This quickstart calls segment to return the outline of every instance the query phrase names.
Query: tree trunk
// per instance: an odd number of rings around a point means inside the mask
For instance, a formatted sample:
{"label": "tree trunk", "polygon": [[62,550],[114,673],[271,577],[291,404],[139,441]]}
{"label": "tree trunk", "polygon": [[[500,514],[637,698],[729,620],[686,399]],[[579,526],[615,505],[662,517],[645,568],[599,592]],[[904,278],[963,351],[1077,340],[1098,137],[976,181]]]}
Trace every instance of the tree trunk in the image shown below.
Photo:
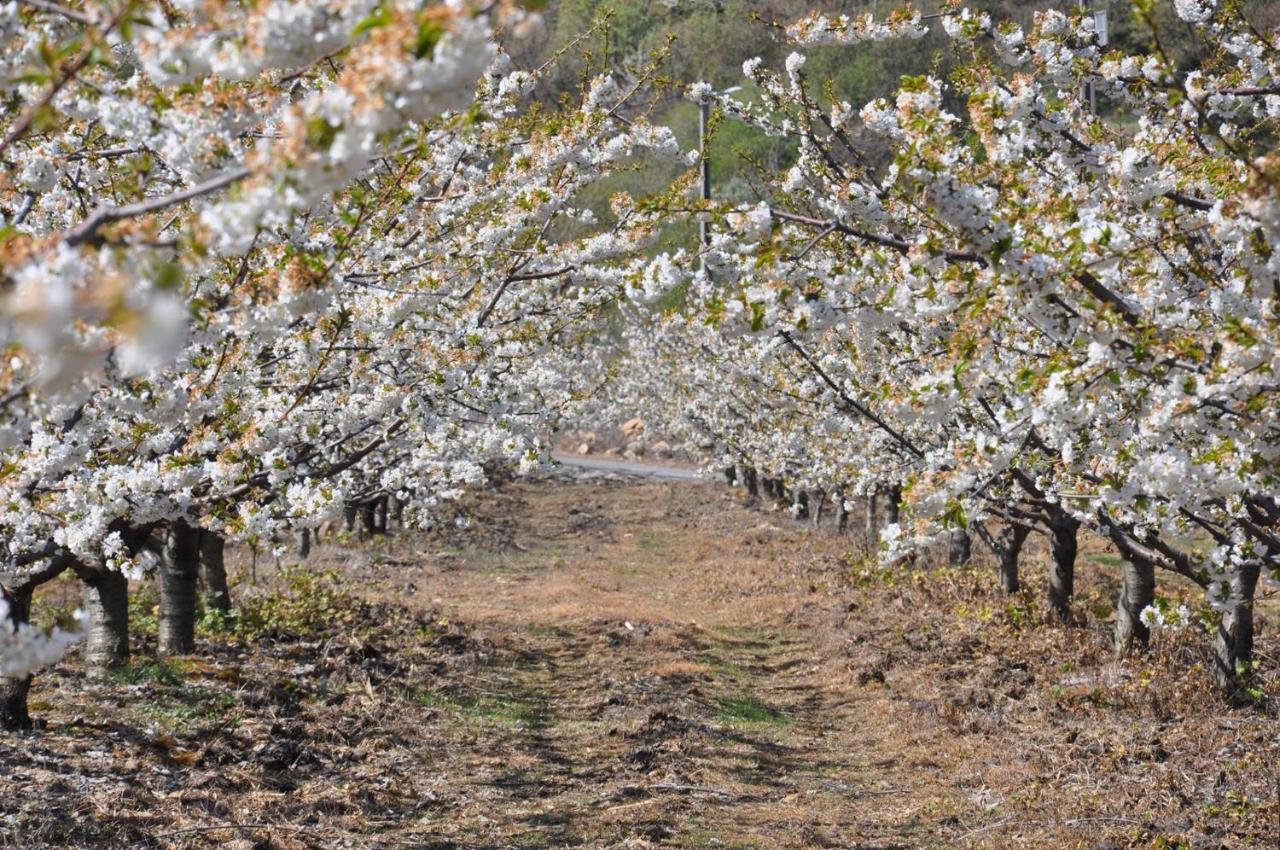
{"label": "tree trunk", "polygon": [[836,503],[837,533],[841,535],[846,534],[848,529],[849,513],[845,501],[844,489],[836,490]]}
{"label": "tree trunk", "polygon": [[311,552],[312,540],[312,533],[310,528],[303,528],[298,531],[298,556],[300,560],[304,560],[308,558]]}
{"label": "tree trunk", "polygon": [[1071,607],[1074,591],[1074,571],[1078,548],[1077,537],[1080,522],[1069,515],[1062,513],[1053,518],[1050,525],[1052,560],[1049,572],[1048,597],[1050,608],[1061,622],[1069,624],[1073,622]]}
{"label": "tree trunk", "polygon": [[376,532],[376,517],[375,502],[371,500],[361,504],[360,509],[361,531],[361,536],[365,538],[371,538]]}
{"label": "tree trunk", "polygon": [[[28,695],[32,679],[31,675],[0,678],[0,727],[7,731],[32,729],[32,722],[28,710]],[[32,595],[33,589],[27,586],[11,590],[1,587],[4,599],[9,605],[9,623],[0,623],[0,628],[16,629],[20,624],[25,624],[29,622]]]}
{"label": "tree trunk", "polygon": [[949,536],[948,559],[949,565],[953,567],[960,567],[968,564],[971,558],[972,549],[971,538],[967,531],[957,527],[951,531]]}
{"label": "tree trunk", "polygon": [[349,533],[355,532],[355,526],[358,510],[358,506],[354,504],[347,504],[344,508],[344,516],[345,530]]}
{"label": "tree trunk", "polygon": [[736,485],[737,481],[737,470],[734,465],[730,465],[725,467],[723,472],[728,486],[732,487]]}
{"label": "tree trunk", "polygon": [[796,490],[792,492],[793,500],[793,515],[798,520],[804,520],[808,518],[810,514],[809,493],[804,490]]}
{"label": "tree trunk", "polygon": [[1114,630],[1114,644],[1116,655],[1121,657],[1131,652],[1135,643],[1145,648],[1149,641],[1150,631],[1140,618],[1141,612],[1154,601],[1155,567],[1151,561],[1134,555],[1127,555],[1124,563],[1122,588],[1117,601],[1117,618]]}
{"label": "tree trunk", "polygon": [[886,489],[885,508],[885,520],[886,524],[897,524],[899,521],[899,516],[901,501],[901,486],[897,485],[893,485]]}
{"label": "tree trunk", "polygon": [[1229,608],[1223,612],[1218,628],[1215,650],[1215,677],[1219,686],[1229,693],[1233,693],[1247,675],[1253,656],[1254,623],[1253,618],[1254,598],[1260,574],[1260,563],[1251,561],[1241,567],[1232,580],[1232,599]]}
{"label": "tree trunk", "polygon": [[200,553],[199,533],[184,520],[178,519],[170,523],[159,570],[160,584],[160,609],[158,650],[161,655],[178,655],[193,652],[195,645],[195,619]]}
{"label": "tree trunk", "polygon": [[213,608],[225,614],[231,611],[231,602],[225,566],[225,541],[221,534],[206,530],[199,530],[200,548],[200,561],[203,579],[208,602]]}
{"label": "tree trunk", "polygon": [[867,497],[865,511],[865,531],[867,546],[873,550],[878,549],[880,534],[878,511],[878,490],[872,490]]}
{"label": "tree trunk", "polygon": [[816,530],[820,528],[827,501],[826,493],[822,490],[813,490],[810,495],[810,511],[812,519],[812,528]]}
{"label": "tree trunk", "polygon": [[128,663],[130,657],[129,634],[128,581],[123,574],[112,570],[103,569],[94,571],[83,579],[86,585],[85,608],[91,619],[82,655],[90,676],[99,676]]}
{"label": "tree trunk", "polygon": [[377,499],[376,506],[376,514],[375,521],[376,533],[386,536],[388,532],[389,504],[389,500],[388,496],[384,495]]}
{"label": "tree trunk", "polygon": [[997,540],[998,544],[999,571],[1001,591],[1008,596],[1020,590],[1019,567],[1020,553],[1031,531],[1027,526],[1009,523],[1002,530]]}
{"label": "tree trunk", "polygon": [[744,477],[749,497],[753,499],[758,499],[760,495],[759,479],[756,470],[748,466],[744,468]]}
{"label": "tree trunk", "polygon": [[404,513],[405,501],[397,497],[392,497],[391,504],[391,508],[392,518],[397,529],[403,530],[404,526]]}

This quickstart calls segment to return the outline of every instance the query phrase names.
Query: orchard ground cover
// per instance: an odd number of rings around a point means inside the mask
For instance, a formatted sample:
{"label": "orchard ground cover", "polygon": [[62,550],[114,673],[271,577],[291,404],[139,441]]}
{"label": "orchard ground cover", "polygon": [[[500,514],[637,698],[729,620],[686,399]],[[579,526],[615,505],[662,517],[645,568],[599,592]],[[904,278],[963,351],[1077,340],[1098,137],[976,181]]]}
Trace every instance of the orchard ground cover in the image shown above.
{"label": "orchard ground cover", "polygon": [[[1025,593],[999,596],[982,556],[965,569],[940,568],[941,553],[923,553],[912,570],[881,570],[859,555],[863,541],[793,521],[787,513],[718,486],[563,476],[501,485],[467,500],[468,528],[363,540],[331,537],[314,551],[305,573],[233,552],[239,622],[205,618],[197,655],[153,662],[148,593],[134,593],[140,646],[131,665],[102,682],[87,682],[74,655],[36,679],[32,700],[46,728],[2,741],[0,845],[30,847],[300,848],[717,847],[1271,847],[1280,839],[1275,702],[1246,694],[1226,710],[1211,686],[1203,640],[1157,631],[1151,650],[1122,664],[1113,660],[1108,620],[1113,616],[1114,553],[1091,547],[1082,561],[1072,627],[1050,625],[1039,581],[1046,553],[1027,552]],[[1258,654],[1267,677],[1275,677],[1277,605],[1268,598],[1261,603]],[[59,594],[47,593],[37,619],[59,613]]]}

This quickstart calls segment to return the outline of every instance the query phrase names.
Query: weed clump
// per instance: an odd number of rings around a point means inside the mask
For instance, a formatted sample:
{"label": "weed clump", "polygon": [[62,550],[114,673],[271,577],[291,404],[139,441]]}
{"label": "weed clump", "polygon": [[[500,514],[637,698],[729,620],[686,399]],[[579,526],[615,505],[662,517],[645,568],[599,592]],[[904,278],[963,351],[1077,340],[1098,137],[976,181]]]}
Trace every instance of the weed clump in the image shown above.
{"label": "weed clump", "polygon": [[228,616],[235,621],[230,631],[236,639],[248,643],[264,638],[287,639],[302,639],[319,637],[350,630],[366,620],[368,605],[346,588],[338,571],[313,572],[300,568],[284,570],[278,587],[266,593],[249,595],[241,600],[237,613]]}

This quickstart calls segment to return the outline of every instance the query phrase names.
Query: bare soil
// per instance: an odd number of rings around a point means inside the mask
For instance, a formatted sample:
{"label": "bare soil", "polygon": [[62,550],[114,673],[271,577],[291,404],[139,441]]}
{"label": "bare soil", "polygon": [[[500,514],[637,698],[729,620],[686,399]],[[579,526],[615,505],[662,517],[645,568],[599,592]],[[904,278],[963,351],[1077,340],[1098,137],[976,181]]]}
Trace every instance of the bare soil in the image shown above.
{"label": "bare soil", "polygon": [[991,567],[883,571],[868,564],[858,540],[807,527],[716,486],[591,479],[513,483],[474,500],[467,527],[359,541],[332,540],[319,547],[307,569],[344,576],[299,586],[260,557],[254,586],[243,558],[237,594],[279,614],[279,626],[251,638],[209,630],[192,657],[154,663],[144,621],[133,667],[103,682],[87,681],[75,657],[37,678],[32,701],[46,728],[0,739],[0,846],[31,848],[822,848],[1269,848],[1280,847],[1277,765],[1280,737],[1274,699],[1279,664],[1273,603],[1264,606],[1258,688],[1229,706],[1209,688],[1203,634],[1158,635],[1151,651],[1123,664],[1111,660],[1107,627],[1114,570],[1100,547],[1082,567],[1075,628],[1048,625],[1032,560],[1029,591],[1011,599],[996,594]]}

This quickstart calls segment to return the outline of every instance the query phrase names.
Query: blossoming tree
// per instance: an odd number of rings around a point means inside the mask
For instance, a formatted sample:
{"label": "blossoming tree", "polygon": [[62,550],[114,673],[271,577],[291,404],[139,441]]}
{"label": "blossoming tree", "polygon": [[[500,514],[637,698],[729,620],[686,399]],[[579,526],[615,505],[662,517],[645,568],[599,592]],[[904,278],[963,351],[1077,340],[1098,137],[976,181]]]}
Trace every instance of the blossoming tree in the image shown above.
{"label": "blossoming tree", "polygon": [[[392,493],[406,502],[409,521],[429,522],[435,505],[481,479],[486,461],[538,465],[545,433],[595,377],[575,351],[582,329],[627,286],[636,248],[654,232],[646,214],[621,197],[608,224],[574,202],[576,194],[642,150],[672,148],[669,132],[615,117],[632,94],[600,79],[576,110],[527,117],[516,107],[536,76],[510,70],[491,37],[488,19],[461,5],[415,7],[367,4],[187,10],[161,25],[133,7],[118,20],[41,4],[25,15],[114,43],[115,59],[87,63],[79,77],[28,94],[89,99],[84,115],[39,134],[14,119],[12,150],[65,170],[27,204],[10,232],[14,305],[3,517],[15,587],[27,600],[33,587],[70,568],[86,580],[93,622],[86,657],[99,668],[120,664],[128,654],[126,580],[155,564],[161,577],[161,651],[186,652],[192,648],[196,574],[202,553],[218,560],[222,537],[261,542],[322,523],[351,504]],[[20,626],[4,669],[15,682],[64,646]],[[139,125],[108,131],[101,114],[129,108]],[[83,208],[76,200],[86,161],[97,166]],[[118,171],[136,172],[140,156],[148,168],[126,189]],[[53,327],[67,324],[70,336],[52,341]]]}
{"label": "blossoming tree", "polygon": [[[834,99],[806,75],[802,52],[776,73],[753,61],[743,68],[762,94],[751,106],[697,87],[694,97],[714,97],[727,115],[796,141],[800,158],[776,183],[771,198],[753,209],[706,208],[720,228],[701,253],[706,273],[682,266],[692,306],[683,317],[706,357],[675,368],[733,376],[734,391],[717,398],[722,380],[683,378],[712,395],[686,421],[717,445],[717,464],[733,455],[804,486],[845,493],[893,488],[903,513],[883,534],[890,558],[945,535],[980,534],[1001,557],[1006,588],[1016,587],[1017,554],[1028,531],[1046,531],[1054,542],[1052,606],[1069,620],[1076,531],[1082,525],[1112,541],[1126,560],[1115,628],[1118,651],[1146,638],[1158,567],[1203,585],[1214,608],[1219,679],[1229,687],[1251,659],[1252,607],[1259,576],[1279,568],[1275,405],[1277,356],[1277,163],[1265,149],[1280,116],[1276,33],[1261,33],[1240,6],[1189,1],[1176,10],[1219,61],[1188,71],[1158,49],[1133,55],[1101,45],[1092,17],[1040,11],[1030,30],[951,4],[929,20],[909,7],[884,19],[811,16],[787,31],[801,46],[920,36],[930,24],[943,27],[965,60],[948,82],[928,76],[905,78],[895,96],[857,107]],[[867,156],[868,146],[880,146],[889,165],[878,169]],[[1093,113],[1088,88],[1105,108]]]}

